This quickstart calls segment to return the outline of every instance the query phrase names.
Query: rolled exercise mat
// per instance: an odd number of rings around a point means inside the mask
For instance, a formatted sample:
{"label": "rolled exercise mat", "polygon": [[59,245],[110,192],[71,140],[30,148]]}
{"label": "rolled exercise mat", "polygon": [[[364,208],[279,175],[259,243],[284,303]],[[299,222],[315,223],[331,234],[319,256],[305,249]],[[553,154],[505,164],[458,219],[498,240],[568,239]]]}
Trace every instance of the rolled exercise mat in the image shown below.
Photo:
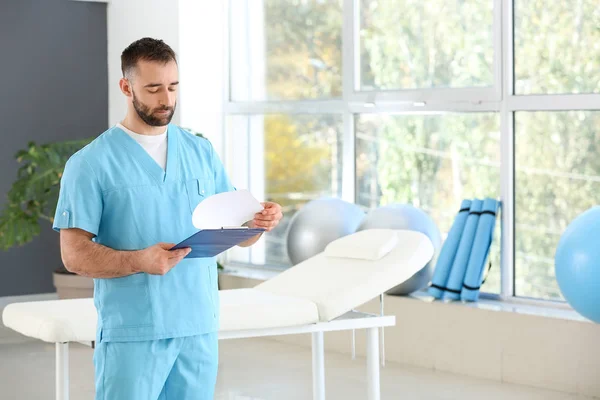
{"label": "rolled exercise mat", "polygon": [[479,219],[464,279],[461,295],[461,300],[466,301],[477,301],[479,296],[480,288],[484,275],[486,259],[487,259],[493,238],[494,229],[499,202],[493,199],[487,198],[483,202],[482,210]]}
{"label": "rolled exercise mat", "polygon": [[478,199],[474,199],[471,204],[470,210],[466,221],[465,226],[457,251],[456,255],[453,261],[448,280],[444,294],[444,299],[459,300],[466,270],[472,247],[474,238],[478,223],[479,218],[483,203],[483,201]]}
{"label": "rolled exercise mat", "polygon": [[437,299],[441,299],[445,290],[450,272],[458,247],[471,206],[471,200],[466,199],[461,202],[459,211],[445,240],[436,264],[431,284],[428,290],[429,294]]}

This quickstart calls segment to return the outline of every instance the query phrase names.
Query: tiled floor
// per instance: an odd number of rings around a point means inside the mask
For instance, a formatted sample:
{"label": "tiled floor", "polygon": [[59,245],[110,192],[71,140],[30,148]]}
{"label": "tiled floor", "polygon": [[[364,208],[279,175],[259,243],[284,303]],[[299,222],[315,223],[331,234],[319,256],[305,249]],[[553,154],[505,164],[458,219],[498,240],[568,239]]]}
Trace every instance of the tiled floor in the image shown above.
{"label": "tiled floor", "polygon": [[[312,395],[311,382],[311,353],[309,349],[262,339],[220,341],[221,357],[219,375],[215,398],[221,400],[310,400]],[[434,400],[439,399],[476,399],[547,400],[588,399],[590,398],[460,376],[388,363],[381,373],[382,399]],[[0,399],[21,400],[50,400],[54,398],[54,346],[35,341],[14,340],[13,342],[0,344]],[[366,388],[364,376],[365,364],[363,359],[352,360],[346,356],[335,354],[326,354],[326,388],[328,400],[362,400],[366,398]],[[92,348],[73,344],[71,352],[71,400],[93,400],[93,381]]]}

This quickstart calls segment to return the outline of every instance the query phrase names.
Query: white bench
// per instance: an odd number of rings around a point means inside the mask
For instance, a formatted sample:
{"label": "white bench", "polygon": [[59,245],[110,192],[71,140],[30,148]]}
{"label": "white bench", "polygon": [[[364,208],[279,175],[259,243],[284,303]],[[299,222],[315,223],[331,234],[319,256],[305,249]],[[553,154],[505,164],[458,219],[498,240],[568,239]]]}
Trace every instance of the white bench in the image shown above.
{"label": "white bench", "polygon": [[[325,400],[324,357],[324,332],[363,329],[367,329],[367,370],[368,400],[380,400],[379,373],[379,342],[378,329],[395,325],[395,317],[362,313],[353,310],[413,276],[433,257],[434,249],[429,239],[421,233],[397,230],[392,232],[397,236],[397,244],[379,259],[371,260],[334,256],[327,250],[250,289],[220,290],[220,324],[219,339],[231,339],[306,333],[312,334],[313,400]],[[69,342],[79,342],[93,346],[96,334],[97,314],[92,299],[71,299],[16,303],[6,306],[3,313],[4,325],[24,335],[47,342],[56,344],[56,400],[69,400],[69,364],[68,360]],[[357,246],[356,239],[364,239],[364,233],[357,233],[337,240],[337,245]],[[365,243],[359,240],[361,246],[378,246],[382,243]]]}

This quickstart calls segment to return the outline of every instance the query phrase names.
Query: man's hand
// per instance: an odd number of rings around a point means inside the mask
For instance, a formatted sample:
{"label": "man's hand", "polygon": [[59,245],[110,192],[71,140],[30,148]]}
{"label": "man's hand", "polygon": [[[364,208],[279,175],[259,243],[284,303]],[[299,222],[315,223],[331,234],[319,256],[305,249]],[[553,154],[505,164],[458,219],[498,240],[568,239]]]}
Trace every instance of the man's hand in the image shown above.
{"label": "man's hand", "polygon": [[135,259],[134,264],[132,269],[136,272],[144,272],[155,275],[164,275],[168,272],[186,256],[191,252],[191,248],[178,249],[173,251],[168,251],[176,244],[168,243],[159,243],[157,244],[137,252]]}
{"label": "man's hand", "polygon": [[272,202],[262,202],[261,204],[265,208],[260,212],[254,215],[254,219],[250,222],[249,227],[254,228],[265,228],[267,232],[273,230],[279,223],[283,216],[281,207],[279,204]]}
{"label": "man's hand", "polygon": [[[244,224],[250,228],[265,228],[267,232],[273,230],[279,223],[283,216],[281,207],[279,204],[271,202],[262,202],[261,204],[265,208],[260,212],[255,214],[254,219]],[[252,245],[258,241],[262,235],[261,233],[239,244],[240,247],[247,247]]]}

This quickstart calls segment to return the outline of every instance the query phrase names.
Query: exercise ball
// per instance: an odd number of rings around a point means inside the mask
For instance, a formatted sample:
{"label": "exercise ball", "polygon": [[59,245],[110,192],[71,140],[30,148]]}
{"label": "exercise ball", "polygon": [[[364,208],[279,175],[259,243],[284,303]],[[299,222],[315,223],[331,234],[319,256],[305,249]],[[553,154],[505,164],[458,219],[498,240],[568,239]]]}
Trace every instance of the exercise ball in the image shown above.
{"label": "exercise ball", "polygon": [[288,257],[293,265],[297,264],[325,250],[326,246],[335,239],[354,233],[365,215],[364,211],[356,205],[337,198],[325,197],[308,202],[292,217],[287,231],[286,240]]}
{"label": "exercise ball", "polygon": [[398,229],[416,231],[423,233],[430,239],[434,247],[434,255],[431,261],[418,272],[405,282],[387,291],[388,294],[397,295],[407,295],[427,286],[431,280],[433,273],[433,269],[440,251],[442,242],[441,234],[437,226],[431,217],[421,209],[408,204],[392,204],[376,208],[369,212],[363,221],[358,227],[358,231],[375,228],[384,229]]}
{"label": "exercise ball", "polygon": [[600,206],[595,206],[576,217],[568,226],[560,238],[555,255],[555,273],[559,288],[566,301],[581,315],[595,322],[600,324],[600,248],[598,241],[600,234]]}

